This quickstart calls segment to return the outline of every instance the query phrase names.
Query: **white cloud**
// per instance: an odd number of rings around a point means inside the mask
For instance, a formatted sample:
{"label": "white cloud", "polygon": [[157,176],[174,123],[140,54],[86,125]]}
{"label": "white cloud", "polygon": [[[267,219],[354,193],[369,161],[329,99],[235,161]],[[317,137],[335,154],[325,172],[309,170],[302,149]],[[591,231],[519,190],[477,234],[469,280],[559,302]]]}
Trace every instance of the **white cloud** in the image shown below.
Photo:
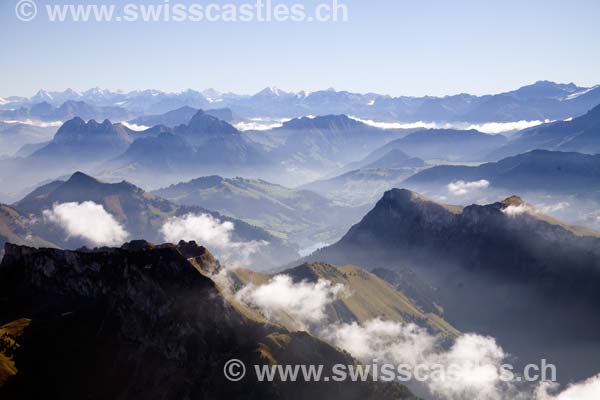
{"label": "white cloud", "polygon": [[[296,321],[298,329],[305,329],[333,345],[348,352],[364,365],[371,365],[376,359],[379,366],[383,363],[406,367],[413,374],[412,385],[431,394],[432,398],[450,400],[596,400],[600,398],[600,375],[578,384],[572,385],[560,393],[558,384],[537,383],[527,384],[517,372],[507,368],[509,356],[498,344],[494,338],[475,334],[463,334],[449,343],[447,337],[433,334],[413,323],[403,323],[379,319],[373,319],[362,323],[328,323],[325,307],[348,292],[343,285],[335,285],[322,279],[315,283],[306,282],[294,283],[291,277],[280,274],[263,286],[248,285],[236,294],[236,298],[245,304],[259,308],[265,317],[276,323],[290,318]],[[427,378],[422,380],[415,375],[418,370],[426,372]],[[506,376],[507,371],[510,377],[518,379],[512,381]]]}
{"label": "white cloud", "polygon": [[255,253],[263,246],[269,244],[264,241],[235,242],[232,237],[235,228],[234,223],[227,221],[222,222],[218,219],[208,214],[194,214],[190,213],[179,217],[173,217],[166,221],[160,230],[166,241],[176,243],[181,240],[190,241],[195,241],[200,244],[205,246],[215,253],[224,263],[230,266],[239,266],[247,263],[251,255]]}
{"label": "white cloud", "polygon": [[291,118],[278,119],[258,118],[253,118],[246,121],[239,122],[233,125],[235,128],[241,131],[255,130],[257,131],[268,130],[276,128],[282,127],[284,122],[291,120]]}
{"label": "white cloud", "polygon": [[96,246],[118,246],[124,243],[130,234],[118,223],[114,217],[105,210],[103,206],[90,201],[81,203],[71,202],[70,203],[54,204],[52,210],[43,210],[43,215],[45,219],[58,225],[66,231],[69,237],[76,237],[81,238]]}
{"label": "white cloud", "polygon": [[448,371],[448,375],[442,374],[438,376],[433,374],[423,383],[429,392],[444,399],[453,400],[502,400],[507,392],[513,391],[501,377],[502,366],[507,355],[493,338],[472,334],[463,335],[457,338],[447,351],[443,344],[444,338],[430,334],[426,330],[415,325],[375,319],[368,321],[361,325],[357,323],[334,325],[325,329],[321,334],[324,339],[342,349],[347,351],[362,362],[368,364],[374,360],[395,365],[404,365],[413,368],[417,366],[426,370]]}
{"label": "white cloud", "polygon": [[135,124],[129,123],[125,121],[123,121],[119,123],[123,124],[122,125],[134,131],[143,131],[149,129],[150,127],[142,125]]}
{"label": "white cloud", "polygon": [[461,196],[465,195],[474,190],[478,190],[488,188],[490,184],[490,182],[486,180],[483,180],[467,182],[462,180],[452,182],[447,185],[447,188],[450,193],[456,196]]}
{"label": "white cloud", "polygon": [[503,213],[510,217],[514,217],[527,213],[534,213],[535,209],[528,205],[523,203],[524,204],[514,205],[510,205],[502,210]]}
{"label": "white cloud", "polygon": [[59,127],[64,123],[61,121],[54,121],[46,122],[33,120],[29,119],[24,119],[26,120],[8,120],[0,121],[0,122],[8,124],[20,124],[27,125],[44,128],[53,127]]}
{"label": "white cloud", "polygon": [[415,365],[424,361],[428,353],[432,352],[437,342],[436,337],[429,334],[423,329],[413,324],[402,324],[391,321],[377,319],[366,322],[363,326],[357,323],[332,325],[321,332],[321,336],[331,343],[342,349],[347,351],[360,360],[366,362],[376,359],[383,360],[399,364],[408,363]]}
{"label": "white cloud", "polygon": [[556,392],[558,388],[557,385],[549,384],[541,384],[536,394],[536,400],[596,400],[600,399],[600,375],[596,375],[595,377],[590,378],[586,381],[568,386],[565,390],[557,394],[551,394],[552,392]]}
{"label": "white cloud", "polygon": [[299,329],[305,329],[309,325],[322,321],[325,317],[325,308],[345,292],[345,287],[340,284],[333,285],[329,280],[319,280],[314,283],[303,281],[295,284],[289,275],[279,275],[272,278],[267,284],[259,286],[249,285],[240,290],[235,297],[241,302],[248,305],[258,307],[265,316],[277,323],[287,315],[293,319]]}
{"label": "white cloud", "polygon": [[466,122],[430,122],[420,121],[407,123],[401,122],[381,122],[353,117],[351,118],[369,125],[383,129],[416,129],[420,128],[427,129],[445,129],[468,130],[474,129],[484,133],[495,134],[517,131],[547,123],[553,122],[550,120],[538,120],[526,121],[526,120],[511,122],[489,122],[481,124],[474,124]]}

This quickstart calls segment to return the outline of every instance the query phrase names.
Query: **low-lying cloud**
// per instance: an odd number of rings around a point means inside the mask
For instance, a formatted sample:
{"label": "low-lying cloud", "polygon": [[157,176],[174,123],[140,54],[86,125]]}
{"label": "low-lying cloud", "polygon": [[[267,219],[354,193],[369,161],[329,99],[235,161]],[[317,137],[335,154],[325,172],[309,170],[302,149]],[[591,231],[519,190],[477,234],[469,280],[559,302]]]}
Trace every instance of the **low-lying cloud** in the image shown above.
{"label": "low-lying cloud", "polygon": [[133,130],[134,131],[144,131],[150,128],[150,127],[144,125],[140,125],[131,123],[124,121],[120,122],[120,124],[121,124],[129,129]]}
{"label": "low-lying cloud", "polygon": [[304,329],[337,347],[348,352],[364,365],[370,365],[375,361],[380,364],[384,363],[429,371],[446,371],[453,375],[431,373],[425,381],[413,382],[414,387],[429,394],[431,398],[449,400],[594,400],[600,399],[600,375],[583,382],[569,386],[561,391],[558,384],[541,383],[531,384],[521,381],[517,371],[509,370],[516,381],[510,381],[504,376],[510,357],[492,337],[475,334],[464,334],[450,341],[447,337],[433,334],[413,323],[404,323],[377,318],[361,323],[336,323],[327,319],[326,307],[341,297],[352,294],[342,285],[334,285],[325,279],[314,282],[294,282],[289,275],[274,276],[267,284],[259,286],[247,285],[235,295],[238,300],[246,305],[258,308],[266,318],[275,323],[289,323],[290,319],[294,320],[298,329]]}
{"label": "low-lying cloud", "polygon": [[383,129],[416,129],[420,128],[427,129],[445,129],[468,130],[477,130],[484,133],[492,134],[496,134],[519,131],[525,129],[543,124],[553,122],[550,120],[536,120],[526,121],[526,120],[511,122],[489,122],[480,124],[476,124],[465,122],[430,122],[420,121],[407,123],[401,122],[382,122],[365,119],[361,119],[356,117],[351,118],[369,125]]}
{"label": "low-lying cloud", "polygon": [[129,235],[128,233],[111,214],[106,211],[103,206],[91,201],[87,201],[81,203],[73,202],[58,204],[54,204],[51,210],[43,210],[43,215],[46,220],[59,226],[66,231],[69,237],[75,237],[80,238],[95,246],[119,246],[125,242]]}
{"label": "low-lying cloud", "polygon": [[469,182],[461,180],[458,181],[452,182],[447,185],[447,188],[450,193],[456,196],[462,196],[467,194],[475,190],[479,190],[489,188],[490,182],[486,180],[473,181]]}
{"label": "low-lying cloud", "polygon": [[26,120],[6,120],[0,121],[1,122],[7,124],[17,124],[28,125],[43,128],[55,127],[59,127],[64,123],[61,121],[40,121],[28,119],[24,119]]}
{"label": "low-lying cloud", "polygon": [[514,217],[528,213],[535,213],[536,211],[534,208],[529,205],[523,203],[523,204],[514,205],[510,205],[503,209],[502,210],[503,213],[510,217]]}
{"label": "low-lying cloud", "polygon": [[582,382],[568,386],[564,391],[558,393],[558,386],[554,384],[541,384],[537,391],[535,398],[537,400],[596,400],[600,399],[600,374]]}
{"label": "low-lying cloud", "polygon": [[314,283],[306,281],[295,283],[289,275],[277,275],[266,284],[261,286],[249,285],[240,290],[235,296],[239,301],[247,305],[259,308],[265,317],[275,322],[280,322],[289,316],[296,324],[296,328],[305,330],[309,326],[325,319],[325,308],[346,292],[344,285],[338,284],[334,285],[329,281],[321,279]]}
{"label": "low-lying cloud", "polygon": [[197,214],[190,213],[183,216],[173,217],[166,221],[162,227],[161,232],[166,241],[176,243],[181,240],[190,241],[194,241],[208,248],[212,251],[228,266],[241,266],[248,263],[249,258],[268,243],[263,241],[237,242],[233,240],[233,234],[235,230],[235,226],[233,222],[220,220],[207,213]]}
{"label": "low-lying cloud", "polygon": [[443,344],[443,338],[432,334],[414,324],[406,324],[378,319],[374,319],[361,324],[356,323],[332,325],[324,330],[320,335],[326,340],[338,347],[347,351],[362,362],[368,364],[374,360],[395,365],[419,366],[429,370],[452,370],[456,378],[452,379],[433,376],[422,384],[432,395],[449,400],[501,400],[508,389],[500,374],[501,368],[507,356],[493,338],[473,334],[461,335],[448,349]]}
{"label": "low-lying cloud", "polygon": [[288,121],[292,118],[279,119],[259,118],[253,118],[248,120],[239,122],[234,125],[235,128],[241,131],[246,131],[253,130],[257,131],[268,130],[281,127],[283,126],[283,123]]}

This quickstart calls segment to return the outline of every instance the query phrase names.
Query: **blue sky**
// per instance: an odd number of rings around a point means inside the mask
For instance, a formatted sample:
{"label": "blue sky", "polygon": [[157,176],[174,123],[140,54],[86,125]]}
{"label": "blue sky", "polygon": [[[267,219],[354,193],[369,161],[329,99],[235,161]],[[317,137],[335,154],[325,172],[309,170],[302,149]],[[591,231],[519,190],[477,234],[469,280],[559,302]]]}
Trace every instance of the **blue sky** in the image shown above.
{"label": "blue sky", "polygon": [[[600,2],[596,0],[474,0],[470,1],[454,0],[346,0],[351,20],[345,23],[175,23],[51,23],[39,18],[31,22],[19,22],[15,16],[15,0],[3,0],[0,4],[0,24],[3,32],[0,36],[0,96],[31,95],[38,89],[61,90],[69,87],[79,90],[95,87],[127,90],[152,88],[171,91],[213,87],[219,90],[252,93],[270,85],[286,90],[313,90],[330,88],[363,92],[370,91],[394,95],[442,95],[467,92],[476,94],[502,92],[542,79],[575,83],[586,86],[600,83]],[[103,0],[63,0],[67,2],[109,3]],[[39,9],[50,0],[38,0]],[[302,1],[309,7],[317,1]]]}

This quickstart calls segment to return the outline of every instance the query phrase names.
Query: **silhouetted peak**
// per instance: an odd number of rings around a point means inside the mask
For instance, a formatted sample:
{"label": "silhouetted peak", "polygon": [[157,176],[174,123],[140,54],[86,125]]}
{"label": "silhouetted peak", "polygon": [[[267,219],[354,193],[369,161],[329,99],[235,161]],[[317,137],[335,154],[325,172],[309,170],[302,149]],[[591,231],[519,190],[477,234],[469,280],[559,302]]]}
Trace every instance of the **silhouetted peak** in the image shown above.
{"label": "silhouetted peak", "polygon": [[72,184],[88,184],[92,183],[95,184],[100,183],[99,181],[92,177],[82,172],[78,171],[77,171],[68,179],[67,183]]}

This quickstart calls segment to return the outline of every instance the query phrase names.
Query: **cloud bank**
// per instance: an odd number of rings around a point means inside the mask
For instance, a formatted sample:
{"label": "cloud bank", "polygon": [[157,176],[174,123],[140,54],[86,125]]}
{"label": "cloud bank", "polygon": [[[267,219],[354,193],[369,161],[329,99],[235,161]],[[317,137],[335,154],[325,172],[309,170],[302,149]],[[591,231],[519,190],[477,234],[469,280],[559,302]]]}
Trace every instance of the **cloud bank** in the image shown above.
{"label": "cloud bank", "polygon": [[556,394],[558,388],[557,385],[549,384],[543,384],[538,388],[535,399],[538,400],[595,400],[600,399],[600,374],[583,382],[568,386],[565,390],[560,393]]}
{"label": "cloud bank", "polygon": [[51,121],[49,122],[39,121],[28,119],[24,119],[26,120],[6,120],[0,121],[0,122],[8,124],[17,124],[28,125],[43,128],[55,127],[59,127],[64,123],[61,121]]}
{"label": "cloud bank", "polygon": [[118,223],[114,217],[105,210],[103,206],[91,201],[87,201],[82,203],[70,202],[71,203],[54,204],[52,209],[43,211],[43,215],[45,219],[59,226],[65,230],[69,237],[75,237],[83,239],[93,246],[119,246],[125,242],[130,234]]}
{"label": "cloud bank", "polygon": [[181,240],[190,241],[194,241],[208,248],[212,251],[228,266],[241,266],[247,263],[250,257],[262,247],[269,243],[263,241],[235,242],[232,236],[235,229],[234,223],[227,221],[222,221],[208,214],[195,214],[191,213],[183,216],[173,217],[166,221],[161,228],[161,233],[166,241],[176,243]]}
{"label": "cloud bank", "polygon": [[126,122],[127,121],[123,121],[119,123],[121,124],[127,128],[132,130],[135,131],[143,131],[149,129],[150,127],[143,125],[134,124]]}
{"label": "cloud bank", "polygon": [[468,130],[474,129],[484,133],[495,134],[518,131],[554,121],[549,120],[537,120],[527,121],[525,120],[513,122],[491,122],[480,124],[474,124],[466,122],[430,122],[420,121],[408,123],[398,122],[381,122],[353,117],[351,118],[369,125],[383,129],[416,129],[420,128],[427,129],[445,129]]}
{"label": "cloud bank", "polygon": [[284,122],[291,120],[291,118],[278,119],[260,118],[253,118],[246,121],[239,122],[233,125],[235,128],[241,131],[255,130],[257,131],[268,130],[276,128],[282,127]]}
{"label": "cloud bank", "polygon": [[447,188],[450,193],[456,196],[462,196],[467,194],[472,191],[476,190],[485,189],[489,187],[490,183],[489,181],[485,180],[474,181],[468,182],[461,180],[452,182],[447,185]]}
{"label": "cloud bank", "polygon": [[433,375],[423,384],[432,395],[451,400],[500,400],[510,390],[502,379],[500,372],[506,355],[493,338],[473,334],[461,335],[447,351],[442,344],[443,339],[430,333],[414,324],[402,324],[397,322],[374,319],[361,325],[357,323],[334,325],[327,328],[320,334],[323,338],[338,347],[347,351],[364,363],[369,364],[375,359],[382,363],[389,363],[395,365],[418,366],[430,370],[453,370],[454,377],[450,379],[441,376],[437,377]]}
{"label": "cloud bank", "polygon": [[[306,281],[294,283],[291,277],[280,274],[263,286],[248,285],[236,294],[236,298],[244,304],[259,308],[265,317],[275,323],[291,319],[296,321],[298,329],[304,329],[350,354],[366,366],[374,362],[405,366],[414,371],[423,367],[425,371],[447,371],[438,375],[432,374],[423,382],[411,382],[414,387],[430,394],[431,398],[450,400],[600,400],[600,375],[583,382],[572,385],[561,391],[557,384],[542,383],[532,384],[516,381],[510,381],[504,376],[510,355],[499,346],[494,338],[475,334],[464,334],[448,342],[448,338],[432,334],[425,329],[411,323],[403,323],[376,318],[362,323],[331,323],[327,318],[326,307],[339,298],[349,294],[343,285],[333,285],[330,281],[322,280],[312,283]],[[519,376],[517,372],[509,370],[511,377]]]}

